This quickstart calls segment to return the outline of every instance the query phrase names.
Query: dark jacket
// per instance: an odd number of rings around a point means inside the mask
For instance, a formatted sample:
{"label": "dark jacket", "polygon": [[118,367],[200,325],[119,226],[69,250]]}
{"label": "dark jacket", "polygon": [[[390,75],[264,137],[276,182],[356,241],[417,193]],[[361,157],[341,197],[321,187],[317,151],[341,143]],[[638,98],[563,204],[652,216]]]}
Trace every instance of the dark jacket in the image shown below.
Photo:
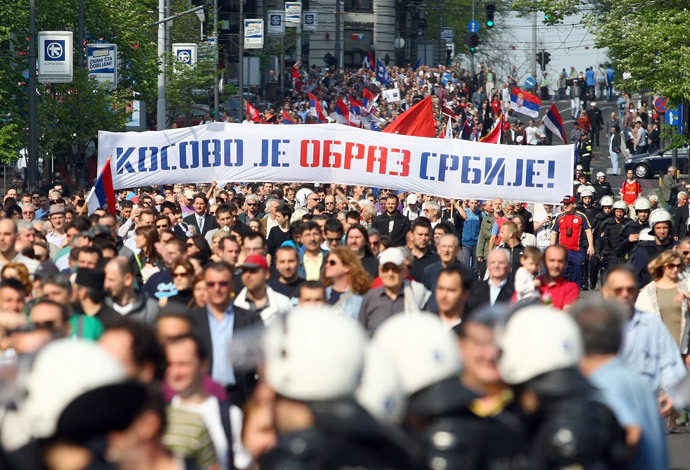
{"label": "dark jacket", "polygon": [[[191,311],[190,315],[195,326],[195,331],[201,343],[208,355],[209,361],[209,371],[213,371],[213,348],[207,310],[206,306]],[[249,369],[247,370],[235,370],[236,385],[231,392],[230,397],[233,403],[241,407],[242,405],[251,394],[256,384],[256,369]],[[234,306],[233,340],[235,334],[243,330],[251,327],[263,329],[263,323],[259,315]]]}
{"label": "dark jacket", "polygon": [[195,213],[184,218],[183,221],[195,229],[196,233],[200,235],[205,235],[210,230],[218,228],[218,225],[215,217],[207,213],[205,217],[203,231],[200,231],[197,222]]}
{"label": "dark jacket", "polygon": [[[160,309],[157,301],[143,292],[138,292],[136,295],[133,308],[125,317],[134,320],[151,325],[155,325]],[[108,296],[104,302],[104,306],[112,310],[113,310],[113,299]]]}
{"label": "dark jacket", "polygon": [[687,226],[688,220],[690,217],[690,205],[686,204],[682,206],[676,206],[676,211],[674,211],[674,222],[673,226],[671,230],[673,236],[677,238],[679,241],[687,235],[688,231]]}
{"label": "dark jacket", "polygon": [[[465,307],[465,314],[469,314],[470,312],[490,303],[490,288],[489,281],[479,281],[481,282],[476,282],[472,285],[470,298],[468,300]],[[497,298],[496,302],[510,302],[511,299],[514,293],[514,286],[509,280],[501,289]]]}
{"label": "dark jacket", "polygon": [[[386,211],[375,218],[372,225],[377,229],[380,235],[386,235],[390,237],[392,247],[406,246],[406,235],[410,228],[411,223],[409,219],[396,210],[395,214],[389,215]],[[389,227],[392,220],[393,224],[392,230],[389,231]]]}

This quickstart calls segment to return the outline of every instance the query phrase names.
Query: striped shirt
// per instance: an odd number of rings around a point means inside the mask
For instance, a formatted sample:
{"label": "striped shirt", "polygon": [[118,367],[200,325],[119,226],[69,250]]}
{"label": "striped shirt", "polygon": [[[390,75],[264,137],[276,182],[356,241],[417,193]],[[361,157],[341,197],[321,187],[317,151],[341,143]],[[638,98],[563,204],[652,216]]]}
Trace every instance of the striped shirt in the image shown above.
{"label": "striped shirt", "polygon": [[202,418],[199,414],[181,409],[173,406],[168,406],[166,410],[167,426],[163,441],[166,448],[175,455],[193,459],[199,468],[206,468],[218,462],[218,458],[207,428]]}

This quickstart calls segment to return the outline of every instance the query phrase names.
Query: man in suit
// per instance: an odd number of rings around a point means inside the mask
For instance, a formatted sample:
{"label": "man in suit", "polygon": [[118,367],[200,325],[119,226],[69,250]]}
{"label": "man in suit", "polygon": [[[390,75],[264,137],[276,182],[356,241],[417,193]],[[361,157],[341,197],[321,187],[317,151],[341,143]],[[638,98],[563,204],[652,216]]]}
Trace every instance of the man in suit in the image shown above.
{"label": "man in suit", "polygon": [[465,311],[468,314],[487,304],[493,305],[498,302],[510,302],[514,292],[514,286],[509,282],[510,266],[510,256],[508,251],[502,248],[496,248],[489,252],[487,263],[487,268],[489,272],[489,280],[476,282],[472,287],[472,294],[467,303]]}
{"label": "man in suit", "polygon": [[517,138],[523,135],[518,131],[518,125],[517,121],[510,123],[510,129],[504,133],[504,144],[509,145],[520,145],[521,141]]}
{"label": "man in suit", "polygon": [[209,353],[209,369],[214,380],[226,387],[230,401],[240,407],[251,394],[256,383],[255,370],[234,370],[228,354],[228,349],[233,341],[237,340],[239,332],[250,327],[263,328],[262,320],[258,314],[233,308],[233,291],[234,287],[232,267],[225,262],[217,262],[209,265],[205,268],[204,272],[208,301],[207,306],[193,310],[190,314],[196,325],[197,333],[203,346]]}
{"label": "man in suit", "polygon": [[677,204],[668,211],[674,215],[674,223],[672,231],[674,238],[676,241],[680,240],[686,236],[688,232],[687,227],[690,216],[690,207],[688,204],[687,192],[682,191],[677,194]]}
{"label": "man in suit", "polygon": [[209,205],[206,197],[201,194],[195,194],[193,202],[194,213],[184,218],[183,221],[190,226],[195,228],[197,234],[204,236],[212,229],[218,228],[215,217],[206,213]]}

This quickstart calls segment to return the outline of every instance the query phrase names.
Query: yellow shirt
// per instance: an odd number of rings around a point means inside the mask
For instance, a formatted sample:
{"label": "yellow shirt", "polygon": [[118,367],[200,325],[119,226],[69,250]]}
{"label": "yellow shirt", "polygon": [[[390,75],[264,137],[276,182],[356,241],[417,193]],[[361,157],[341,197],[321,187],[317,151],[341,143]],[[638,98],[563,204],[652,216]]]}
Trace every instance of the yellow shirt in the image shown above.
{"label": "yellow shirt", "polygon": [[304,253],[303,260],[304,267],[306,272],[306,280],[312,280],[316,281],[320,280],[321,268],[323,261],[323,253],[319,251],[319,254],[315,257],[310,257],[308,253]]}

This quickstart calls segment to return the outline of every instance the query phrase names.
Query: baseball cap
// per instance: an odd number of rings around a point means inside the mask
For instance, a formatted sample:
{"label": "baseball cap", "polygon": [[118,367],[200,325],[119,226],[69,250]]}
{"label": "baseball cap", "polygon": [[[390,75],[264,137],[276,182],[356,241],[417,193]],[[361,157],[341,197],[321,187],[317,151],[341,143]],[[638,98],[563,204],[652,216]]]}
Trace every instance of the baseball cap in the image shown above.
{"label": "baseball cap", "polygon": [[268,271],[269,269],[267,262],[264,256],[257,254],[253,254],[246,257],[244,262],[241,266],[241,268],[246,269],[251,269],[260,268]]}
{"label": "baseball cap", "polygon": [[583,170],[583,166],[581,165],[577,165],[576,168],[576,170]]}
{"label": "baseball cap", "polygon": [[573,203],[574,205],[575,201],[575,198],[572,196],[567,195],[569,196],[564,196],[563,200],[561,202],[562,204]]}
{"label": "baseball cap", "polygon": [[407,198],[407,203],[410,204],[416,204],[418,201],[417,195],[415,194],[409,194]]}
{"label": "baseball cap", "polygon": [[396,247],[386,249],[380,256],[379,259],[379,265],[383,266],[388,263],[392,263],[398,266],[404,266],[404,257],[401,250]]}

